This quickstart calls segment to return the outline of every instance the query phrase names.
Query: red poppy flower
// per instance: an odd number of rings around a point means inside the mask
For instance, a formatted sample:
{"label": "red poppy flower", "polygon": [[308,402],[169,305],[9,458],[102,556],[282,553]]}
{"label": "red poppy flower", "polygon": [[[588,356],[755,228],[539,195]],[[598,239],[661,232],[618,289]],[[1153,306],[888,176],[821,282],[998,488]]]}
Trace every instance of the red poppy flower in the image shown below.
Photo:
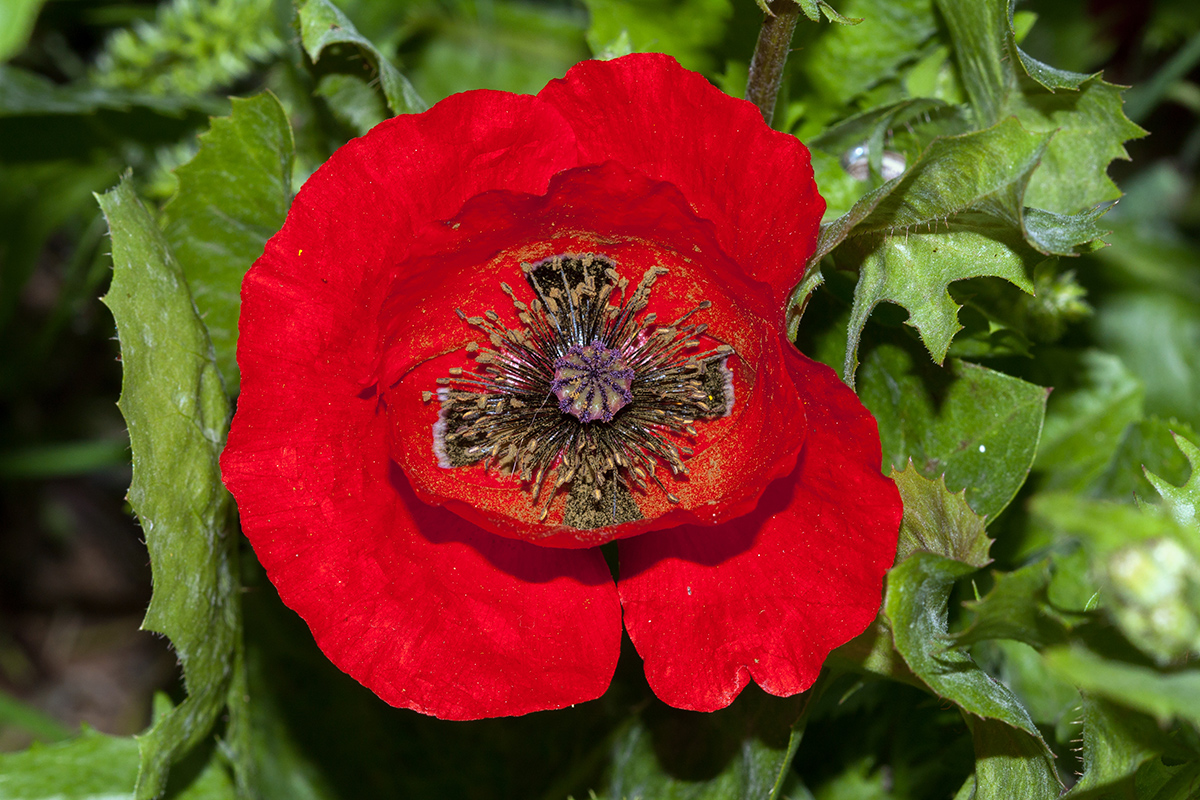
{"label": "red poppy flower", "polygon": [[[454,720],[518,714],[591,700],[603,693],[616,669],[623,620],[657,696],[677,707],[708,711],[727,706],[751,679],[778,696],[810,687],[829,651],[865,629],[879,608],[882,576],[893,560],[901,509],[897,490],[881,473],[876,423],[832,371],[801,356],[782,333],[783,306],[813,248],[824,203],[816,191],[808,151],[794,138],[768,129],[752,104],[728,97],[666,56],[644,54],[580,64],[534,97],[480,90],[450,97],[425,113],[391,119],[341,149],[310,178],[244,282],[239,355],[243,390],[221,465],[247,535],[285,603],[302,615],[329,659],[391,704]],[[616,583],[597,544],[620,540]]]}

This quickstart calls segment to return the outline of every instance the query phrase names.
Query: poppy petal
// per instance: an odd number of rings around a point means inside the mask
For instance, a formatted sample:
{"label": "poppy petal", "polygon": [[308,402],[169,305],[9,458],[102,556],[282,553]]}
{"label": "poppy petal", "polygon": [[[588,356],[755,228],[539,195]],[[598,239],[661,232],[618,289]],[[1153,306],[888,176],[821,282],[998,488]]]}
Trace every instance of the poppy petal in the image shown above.
{"label": "poppy petal", "polygon": [[420,504],[389,458],[388,418],[366,379],[379,364],[379,311],[396,267],[411,248],[413,228],[455,213],[467,197],[502,186],[537,192],[575,156],[570,134],[553,111],[533,98],[474,91],[448,100],[425,114],[396,118],[341,149],[301,188],[285,224],[245,278],[238,354],[243,388],[222,463],[225,482],[238,501],[243,529],[284,602],[301,614],[329,659],[389,702],[445,718],[462,719],[525,713],[593,699],[606,689],[619,654],[620,614],[615,588],[599,551],[551,551],[495,537],[444,511]]}
{"label": "poppy petal", "polygon": [[876,615],[881,600],[882,580],[894,557],[902,508],[896,486],[879,472],[881,452],[875,421],[830,369],[791,351],[786,361],[805,403],[810,429],[795,472],[771,485],[753,514],[715,528],[691,526],[650,533],[620,542],[620,593],[627,631],[644,662],[648,683],[659,698],[676,707],[708,712],[728,705],[751,679],[772,695],[789,696],[806,690],[815,680],[829,651],[861,633]]}
{"label": "poppy petal", "polygon": [[608,61],[585,61],[572,68],[563,79],[550,82],[538,96],[558,108],[574,129],[582,164],[613,159],[652,178],[671,182],[686,196],[699,216],[714,223],[722,249],[755,279],[771,285],[776,309],[780,315],[791,290],[802,276],[807,257],[813,252],[825,203],[816,190],[809,151],[794,137],[768,128],[754,104],[724,94],[698,73],[683,69],[671,56],[645,53]]}

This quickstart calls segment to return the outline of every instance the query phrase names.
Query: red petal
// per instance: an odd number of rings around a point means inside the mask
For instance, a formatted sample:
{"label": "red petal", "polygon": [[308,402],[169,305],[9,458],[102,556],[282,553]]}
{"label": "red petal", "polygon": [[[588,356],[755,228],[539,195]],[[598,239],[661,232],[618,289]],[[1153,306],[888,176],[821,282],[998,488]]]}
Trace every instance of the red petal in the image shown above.
{"label": "red petal", "polygon": [[880,606],[883,576],[893,562],[903,507],[893,482],[879,473],[881,450],[875,421],[831,370],[791,351],[786,361],[805,403],[810,430],[794,474],[771,485],[753,514],[715,528],[687,527],[652,533],[620,542],[620,591],[628,633],[644,661],[648,683],[659,698],[676,707],[708,712],[728,705],[752,677],[768,693],[787,697],[811,687],[828,652],[865,630]]}
{"label": "red petal", "polygon": [[[267,243],[266,252],[246,276],[249,282],[273,283],[286,293],[288,306],[261,326],[264,330],[272,325],[313,327],[314,335],[300,338],[314,344],[313,357],[338,357],[359,371],[356,378],[365,386],[378,360],[377,310],[388,287],[404,277],[398,270],[415,244],[414,232],[456,214],[466,200],[480,193],[499,188],[541,193],[555,173],[575,164],[573,134],[555,110],[535,97],[480,90],[451,96],[421,115],[403,115],[386,121],[338,150],[303,186],[292,205],[283,229]],[[412,348],[429,350],[443,347],[443,329],[431,324],[413,335]],[[353,347],[345,337],[364,334]],[[287,353],[288,337],[283,337],[281,354]],[[290,319],[293,313],[317,319]]]}
{"label": "red petal", "polygon": [[463,719],[520,714],[595,699],[608,687],[619,653],[621,622],[615,588],[600,552],[552,550],[494,536],[445,511],[421,504],[386,454],[386,419],[376,414],[375,402],[306,386],[312,407],[265,414],[262,397],[244,398],[221,463],[227,484],[238,500],[245,532],[285,603],[302,615],[328,658],[389,703],[444,718]]}
{"label": "red petal", "polygon": [[678,187],[698,214],[715,224],[719,243],[730,258],[755,278],[771,285],[780,321],[785,301],[802,274],[805,263],[814,249],[825,202],[817,192],[808,150],[795,137],[769,129],[754,104],[725,95],[700,75],[682,68],[672,57],[657,54],[636,54],[609,61],[587,61],[574,66],[564,78],[550,83],[538,96],[557,107],[573,127],[580,148],[580,163],[615,160],[650,177],[667,181]]}
{"label": "red petal", "polygon": [[450,98],[423,115],[399,117],[339,151],[301,189],[283,230],[272,239],[244,282],[239,353],[243,390],[221,466],[226,482],[238,501],[243,528],[285,602],[299,612],[330,659],[389,702],[446,718],[471,718],[524,713],[592,699],[605,690],[615,666],[620,642],[620,614],[615,590],[600,553],[553,551],[495,537],[445,512],[419,503],[403,478],[390,474],[388,422],[363,382],[378,364],[379,306],[418,225],[451,215],[475,193],[505,185],[538,193],[573,154],[570,131],[536,99],[480,91]]}

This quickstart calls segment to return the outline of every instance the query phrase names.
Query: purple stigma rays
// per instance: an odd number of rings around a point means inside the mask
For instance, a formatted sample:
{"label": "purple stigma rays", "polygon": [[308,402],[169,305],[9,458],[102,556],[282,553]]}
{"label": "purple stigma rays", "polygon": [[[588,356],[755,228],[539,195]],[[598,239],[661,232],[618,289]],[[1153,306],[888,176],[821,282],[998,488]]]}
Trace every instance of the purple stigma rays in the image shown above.
{"label": "purple stigma rays", "polygon": [[585,423],[596,421],[611,422],[616,412],[633,400],[631,388],[635,373],[628,365],[618,349],[608,347],[597,339],[586,345],[573,344],[565,354],[554,361],[555,370],[551,390],[559,401],[558,407],[561,412],[570,414]]}

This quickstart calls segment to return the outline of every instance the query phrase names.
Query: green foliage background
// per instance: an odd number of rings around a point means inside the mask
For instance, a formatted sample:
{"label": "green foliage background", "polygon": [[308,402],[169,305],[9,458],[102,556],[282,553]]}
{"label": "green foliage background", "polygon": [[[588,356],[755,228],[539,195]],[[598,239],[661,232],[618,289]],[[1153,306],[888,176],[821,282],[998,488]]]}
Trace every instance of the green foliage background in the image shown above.
{"label": "green foliage background", "polygon": [[[130,506],[142,525],[155,580],[145,627],[167,635],[181,663],[181,685],[157,700],[153,721],[137,739],[63,727],[20,699],[0,692],[0,723],[40,741],[0,757],[0,797],[15,798],[677,797],[682,798],[1194,798],[1200,790],[1200,301],[1200,124],[1200,12],[1185,0],[1161,0],[1130,23],[1079,2],[980,0],[805,0],[773,125],[807,142],[828,208],[817,253],[786,320],[803,351],[838,368],[879,420],[884,459],[906,502],[901,545],[876,624],[834,654],[815,688],[785,701],[749,688],[730,709],[705,716],[666,708],[651,696],[631,648],[604,698],[572,709],[476,723],[446,723],[390,708],[324,661],[301,622],[281,606],[237,532],[235,512],[215,466],[239,383],[234,355],[240,278],[282,222],[294,191],[337,147],[390,115],[417,112],[455,91],[483,87],[533,93],[581,58],[664,51],[741,97],[763,10],[752,0],[406,0],[170,0],[157,4],[0,1],[0,329],[0,400],[17,411],[68,386],[80,359],[107,352],[112,325],[91,310],[114,267],[104,302],[115,318],[124,375],[120,404],[132,444]],[[129,464],[125,440],[88,433],[105,389],[73,393],[41,426],[0,430],[0,473],[14,495],[36,481]],[[33,314],[21,298],[53,248],[62,264],[55,303]]]}

